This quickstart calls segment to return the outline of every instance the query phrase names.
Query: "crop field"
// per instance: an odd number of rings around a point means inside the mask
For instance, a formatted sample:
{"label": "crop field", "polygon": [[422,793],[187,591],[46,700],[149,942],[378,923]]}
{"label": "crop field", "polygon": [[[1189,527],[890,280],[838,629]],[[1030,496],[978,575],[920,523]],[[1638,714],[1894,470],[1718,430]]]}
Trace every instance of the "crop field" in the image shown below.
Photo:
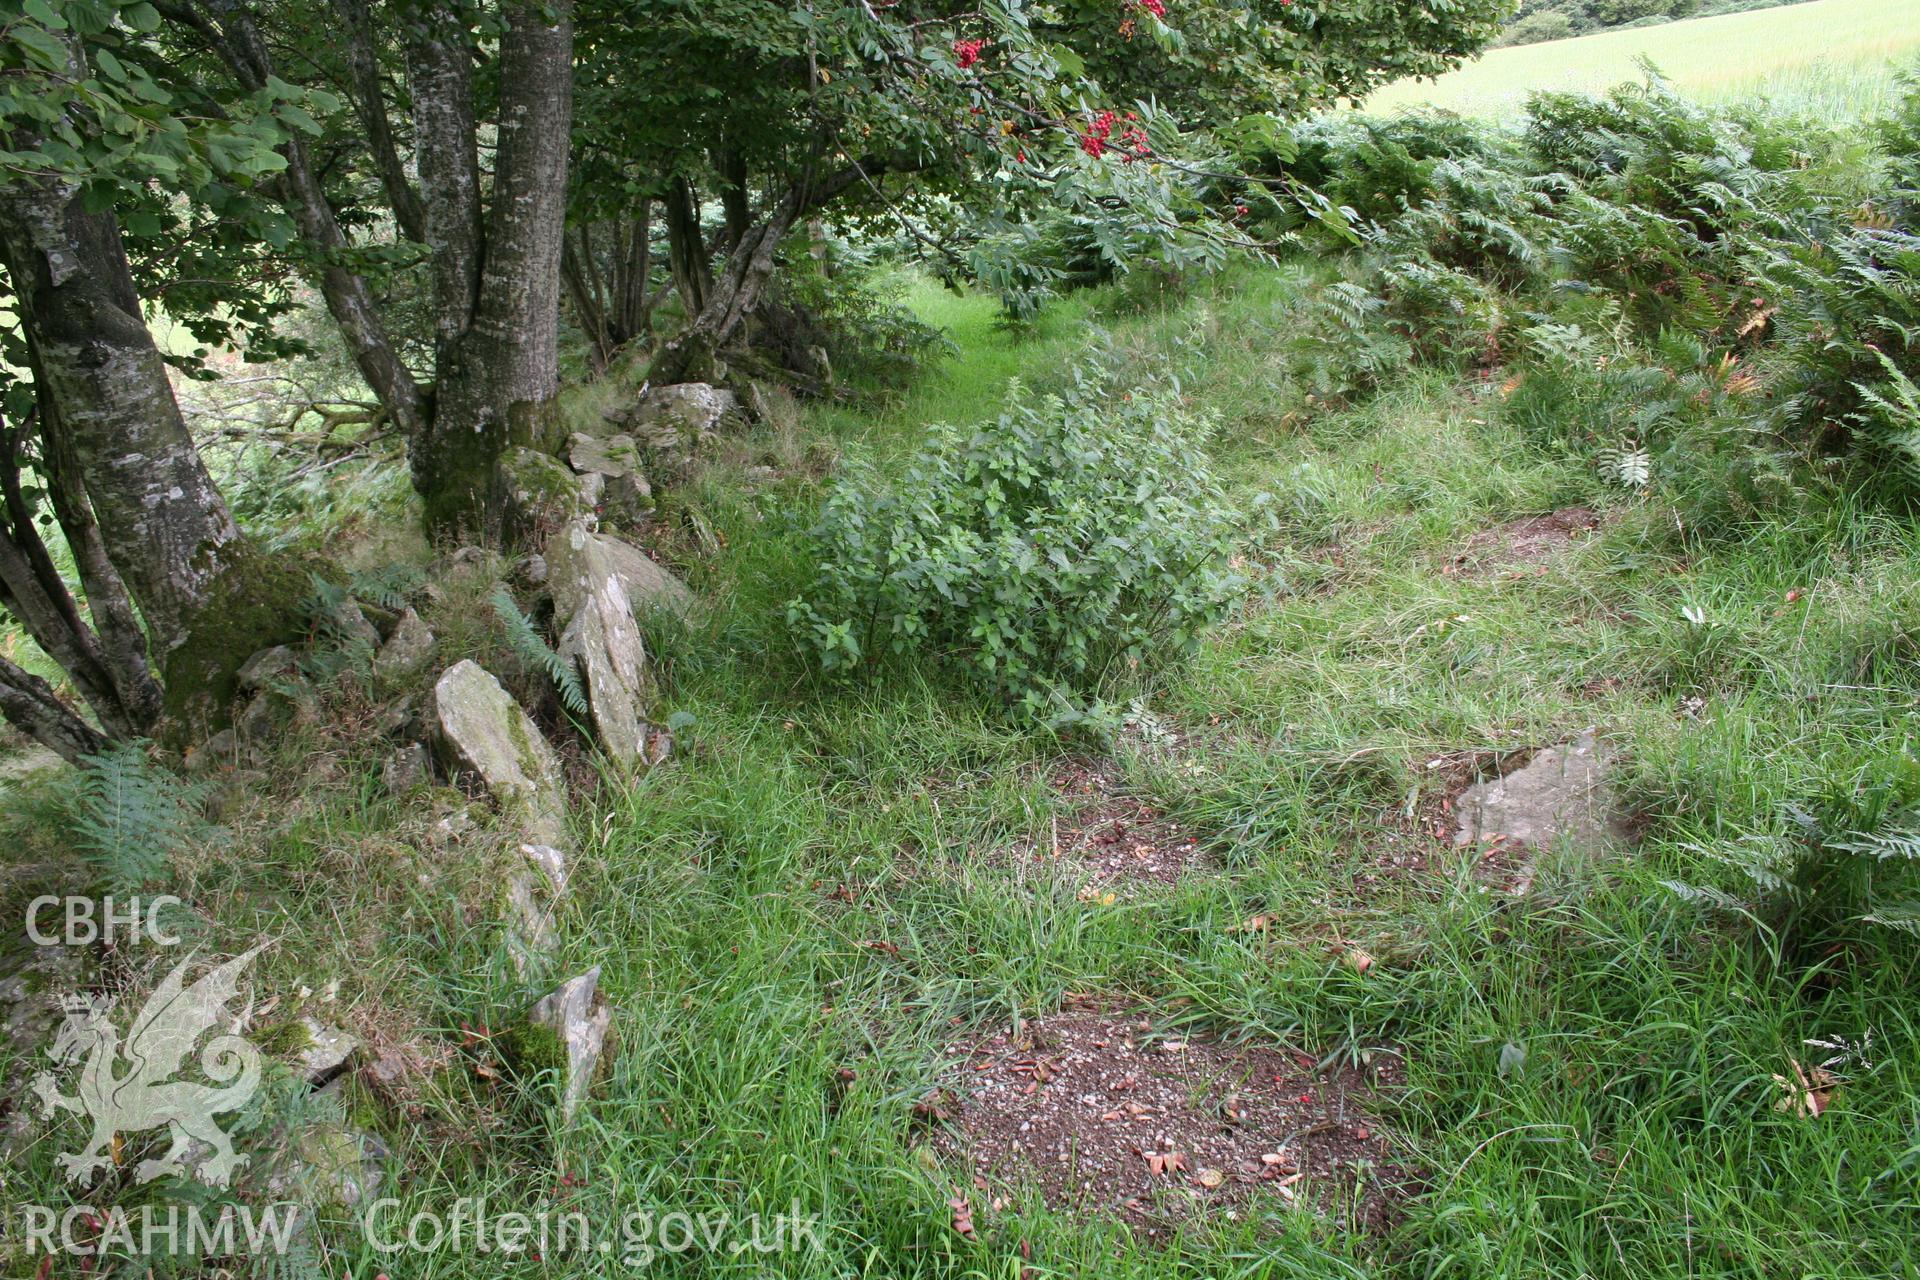
{"label": "crop field", "polygon": [[1487,118],[1515,113],[1529,93],[1540,90],[1595,91],[1640,75],[1640,61],[1649,59],[1682,93],[1711,102],[1764,96],[1780,107],[1831,117],[1851,117],[1884,109],[1891,98],[1902,65],[1920,58],[1920,5],[1908,0],[1816,0],[1810,3],[1492,50],[1474,62],[1433,82],[1403,81],[1380,90],[1365,101],[1367,110],[1384,111],[1429,105]]}

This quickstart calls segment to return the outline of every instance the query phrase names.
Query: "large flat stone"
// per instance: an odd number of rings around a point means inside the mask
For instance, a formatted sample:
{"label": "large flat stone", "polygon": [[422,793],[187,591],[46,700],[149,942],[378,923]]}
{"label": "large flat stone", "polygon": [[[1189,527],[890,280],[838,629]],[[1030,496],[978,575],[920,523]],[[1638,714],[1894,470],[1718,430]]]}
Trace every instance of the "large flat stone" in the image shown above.
{"label": "large flat stone", "polygon": [[[1591,729],[1571,741],[1539,751],[1525,766],[1499,778],[1470,787],[1456,800],[1456,845],[1499,840],[1533,852],[1555,850],[1576,856],[1597,856],[1622,843],[1623,834],[1615,802],[1605,783],[1608,754]],[[1522,874],[1522,888],[1531,883],[1531,874]]]}
{"label": "large flat stone", "polygon": [[534,842],[548,845],[565,846],[565,781],[558,758],[531,719],[490,673],[467,659],[446,670],[434,687],[433,716],[437,737],[451,767],[475,774],[502,808],[516,819]]}

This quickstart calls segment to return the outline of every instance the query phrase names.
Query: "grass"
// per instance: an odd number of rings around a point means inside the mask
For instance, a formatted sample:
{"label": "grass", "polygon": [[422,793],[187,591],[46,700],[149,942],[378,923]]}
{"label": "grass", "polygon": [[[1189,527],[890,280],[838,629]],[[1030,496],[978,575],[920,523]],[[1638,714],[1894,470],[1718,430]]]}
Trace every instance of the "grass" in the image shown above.
{"label": "grass", "polygon": [[1708,102],[1766,98],[1781,108],[1835,120],[1855,119],[1887,107],[1893,98],[1898,64],[1920,54],[1920,9],[1904,0],[1813,0],[1809,3],[1691,20],[1490,51],[1460,69],[1431,81],[1401,81],[1377,91],[1365,101],[1367,110],[1386,111],[1429,105],[1481,117],[1501,118],[1516,112],[1530,93],[1549,90],[1599,92],[1619,82],[1638,78],[1641,59],[1651,60],[1682,93]]}
{"label": "grass", "polygon": [[[796,429],[823,449],[900,452],[932,421],[990,413],[1012,377],[1043,384],[1099,330],[1144,365],[1197,333],[1208,358],[1189,391],[1228,422],[1214,452],[1238,494],[1275,493],[1285,528],[1253,547],[1261,590],[1190,662],[1154,667],[1130,691],[1195,743],[1174,754],[1121,750],[1131,782],[1210,840],[1228,871],[1133,900],[1082,902],[1070,881],[997,871],[981,854],[1043,830],[1060,803],[1036,777],[1041,766],[1088,746],[1029,728],[932,670],[823,685],[786,634],[781,609],[807,571],[790,532],[819,496],[808,473],[750,488],[737,472],[790,446],[762,437],[676,498],[722,548],[699,572],[714,613],[693,632],[653,634],[666,713],[691,714],[673,763],[630,786],[608,784],[577,817],[582,853],[561,968],[598,964],[619,1013],[616,1063],[574,1132],[556,1130],[548,1090],[503,1070],[495,1038],[540,987],[507,966],[488,928],[504,838],[485,823],[452,842],[432,834],[447,792],[397,801],[380,792],[371,699],[345,678],[329,697],[334,723],[292,733],[237,843],[177,869],[215,945],[268,928],[280,941],[263,972],[276,993],[342,983],[332,1015],[422,1060],[397,1090],[356,1083],[340,1106],[384,1134],[405,1170],[399,1214],[484,1194],[494,1212],[564,1206],[614,1224],[634,1210],[819,1215],[820,1252],[656,1260],[663,1274],[816,1277],[1621,1277],[1891,1276],[1920,1271],[1920,1029],[1913,1026],[1914,950],[1845,948],[1790,964],[1750,929],[1697,913],[1660,884],[1709,874],[1697,846],[1777,829],[1782,804],[1906,767],[1920,675],[1900,638],[1919,617],[1920,539],[1911,524],[1834,500],[1704,549],[1681,546],[1659,501],[1607,490],[1587,463],[1525,435],[1493,399],[1432,374],[1409,373],[1370,404],[1327,410],[1285,381],[1286,342],[1311,270],[1245,270],[1162,312],[1119,313],[1102,294],[1079,295],[1027,335],[996,328],[991,301],[914,285],[913,305],[953,333],[959,355],[883,410],[811,410]],[[1076,990],[1131,998],[1163,1024],[1268,1039],[1318,1055],[1404,1054],[1409,1080],[1390,1108],[1395,1142],[1428,1185],[1390,1237],[1353,1236],[1270,1202],[1149,1244],[1100,1214],[1052,1212],[1019,1196],[962,1239],[947,1204],[967,1175],[938,1162],[913,1116],[956,1034],[1051,1009]],[[1463,853],[1435,846],[1428,874],[1368,878],[1384,826],[1434,797],[1433,757],[1554,742],[1597,723],[1625,757],[1622,783],[1647,824],[1638,852],[1619,863],[1554,866],[1539,896],[1507,903],[1481,891]],[[1440,571],[1476,530],[1580,501],[1604,511],[1604,533],[1536,573],[1478,578]],[[382,1256],[342,1212],[304,1261],[327,1276],[495,1277],[503,1260],[466,1251]],[[1816,1121],[1777,1110],[1774,1080],[1805,1039],[1870,1031],[1876,1048]],[[14,896],[58,874],[58,814],[41,795],[0,819],[15,860]],[[10,1168],[10,1199],[64,1204],[45,1139]],[[1722,638],[1678,676],[1680,605],[1709,602]],[[456,589],[434,620],[462,653],[485,640],[451,633],[483,587]],[[574,1255],[508,1265],[549,1276],[605,1275],[603,1259]],[[1326,942],[1337,935],[1380,958],[1364,976],[1340,964]],[[1265,934],[1230,927],[1258,913],[1273,920]]]}

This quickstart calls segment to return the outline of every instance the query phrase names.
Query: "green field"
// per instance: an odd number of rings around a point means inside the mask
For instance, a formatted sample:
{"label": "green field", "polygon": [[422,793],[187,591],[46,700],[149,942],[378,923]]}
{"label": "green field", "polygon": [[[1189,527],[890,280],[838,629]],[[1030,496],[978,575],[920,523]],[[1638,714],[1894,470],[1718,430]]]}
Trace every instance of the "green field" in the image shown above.
{"label": "green field", "polygon": [[1639,75],[1638,60],[1649,59],[1682,91],[1710,102],[1764,95],[1790,108],[1808,108],[1827,116],[1878,110],[1886,104],[1901,64],[1920,57],[1920,5],[1911,0],[1816,0],[1810,3],[1493,50],[1464,68],[1433,81],[1404,80],[1376,92],[1364,104],[1370,111],[1392,110],[1428,104],[1478,116],[1497,116],[1515,109],[1536,90],[1598,91]]}

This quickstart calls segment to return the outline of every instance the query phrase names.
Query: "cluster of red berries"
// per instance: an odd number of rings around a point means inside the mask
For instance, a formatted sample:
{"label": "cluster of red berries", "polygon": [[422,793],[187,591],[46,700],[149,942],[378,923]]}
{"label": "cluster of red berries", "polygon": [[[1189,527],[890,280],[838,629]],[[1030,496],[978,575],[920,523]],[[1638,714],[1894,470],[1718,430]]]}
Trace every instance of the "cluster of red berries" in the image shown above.
{"label": "cluster of red berries", "polygon": [[1117,150],[1127,163],[1153,154],[1146,130],[1139,122],[1136,113],[1130,111],[1125,114],[1125,126],[1115,139],[1114,128],[1117,118],[1113,111],[1107,110],[1096,115],[1079,138],[1079,145],[1084,152],[1095,159],[1101,158],[1109,149]]}
{"label": "cluster of red berries", "polygon": [[1099,159],[1108,148],[1108,139],[1111,134],[1116,117],[1114,112],[1107,110],[1096,115],[1079,139],[1079,144],[1084,152],[1094,158]]}
{"label": "cluster of red berries", "polygon": [[984,39],[958,39],[953,42],[952,47],[960,68],[964,70],[969,69],[977,63],[987,43]]}
{"label": "cluster of red berries", "polygon": [[1166,6],[1163,0],[1134,0],[1138,7],[1152,14],[1157,18],[1164,19],[1166,15]]}

